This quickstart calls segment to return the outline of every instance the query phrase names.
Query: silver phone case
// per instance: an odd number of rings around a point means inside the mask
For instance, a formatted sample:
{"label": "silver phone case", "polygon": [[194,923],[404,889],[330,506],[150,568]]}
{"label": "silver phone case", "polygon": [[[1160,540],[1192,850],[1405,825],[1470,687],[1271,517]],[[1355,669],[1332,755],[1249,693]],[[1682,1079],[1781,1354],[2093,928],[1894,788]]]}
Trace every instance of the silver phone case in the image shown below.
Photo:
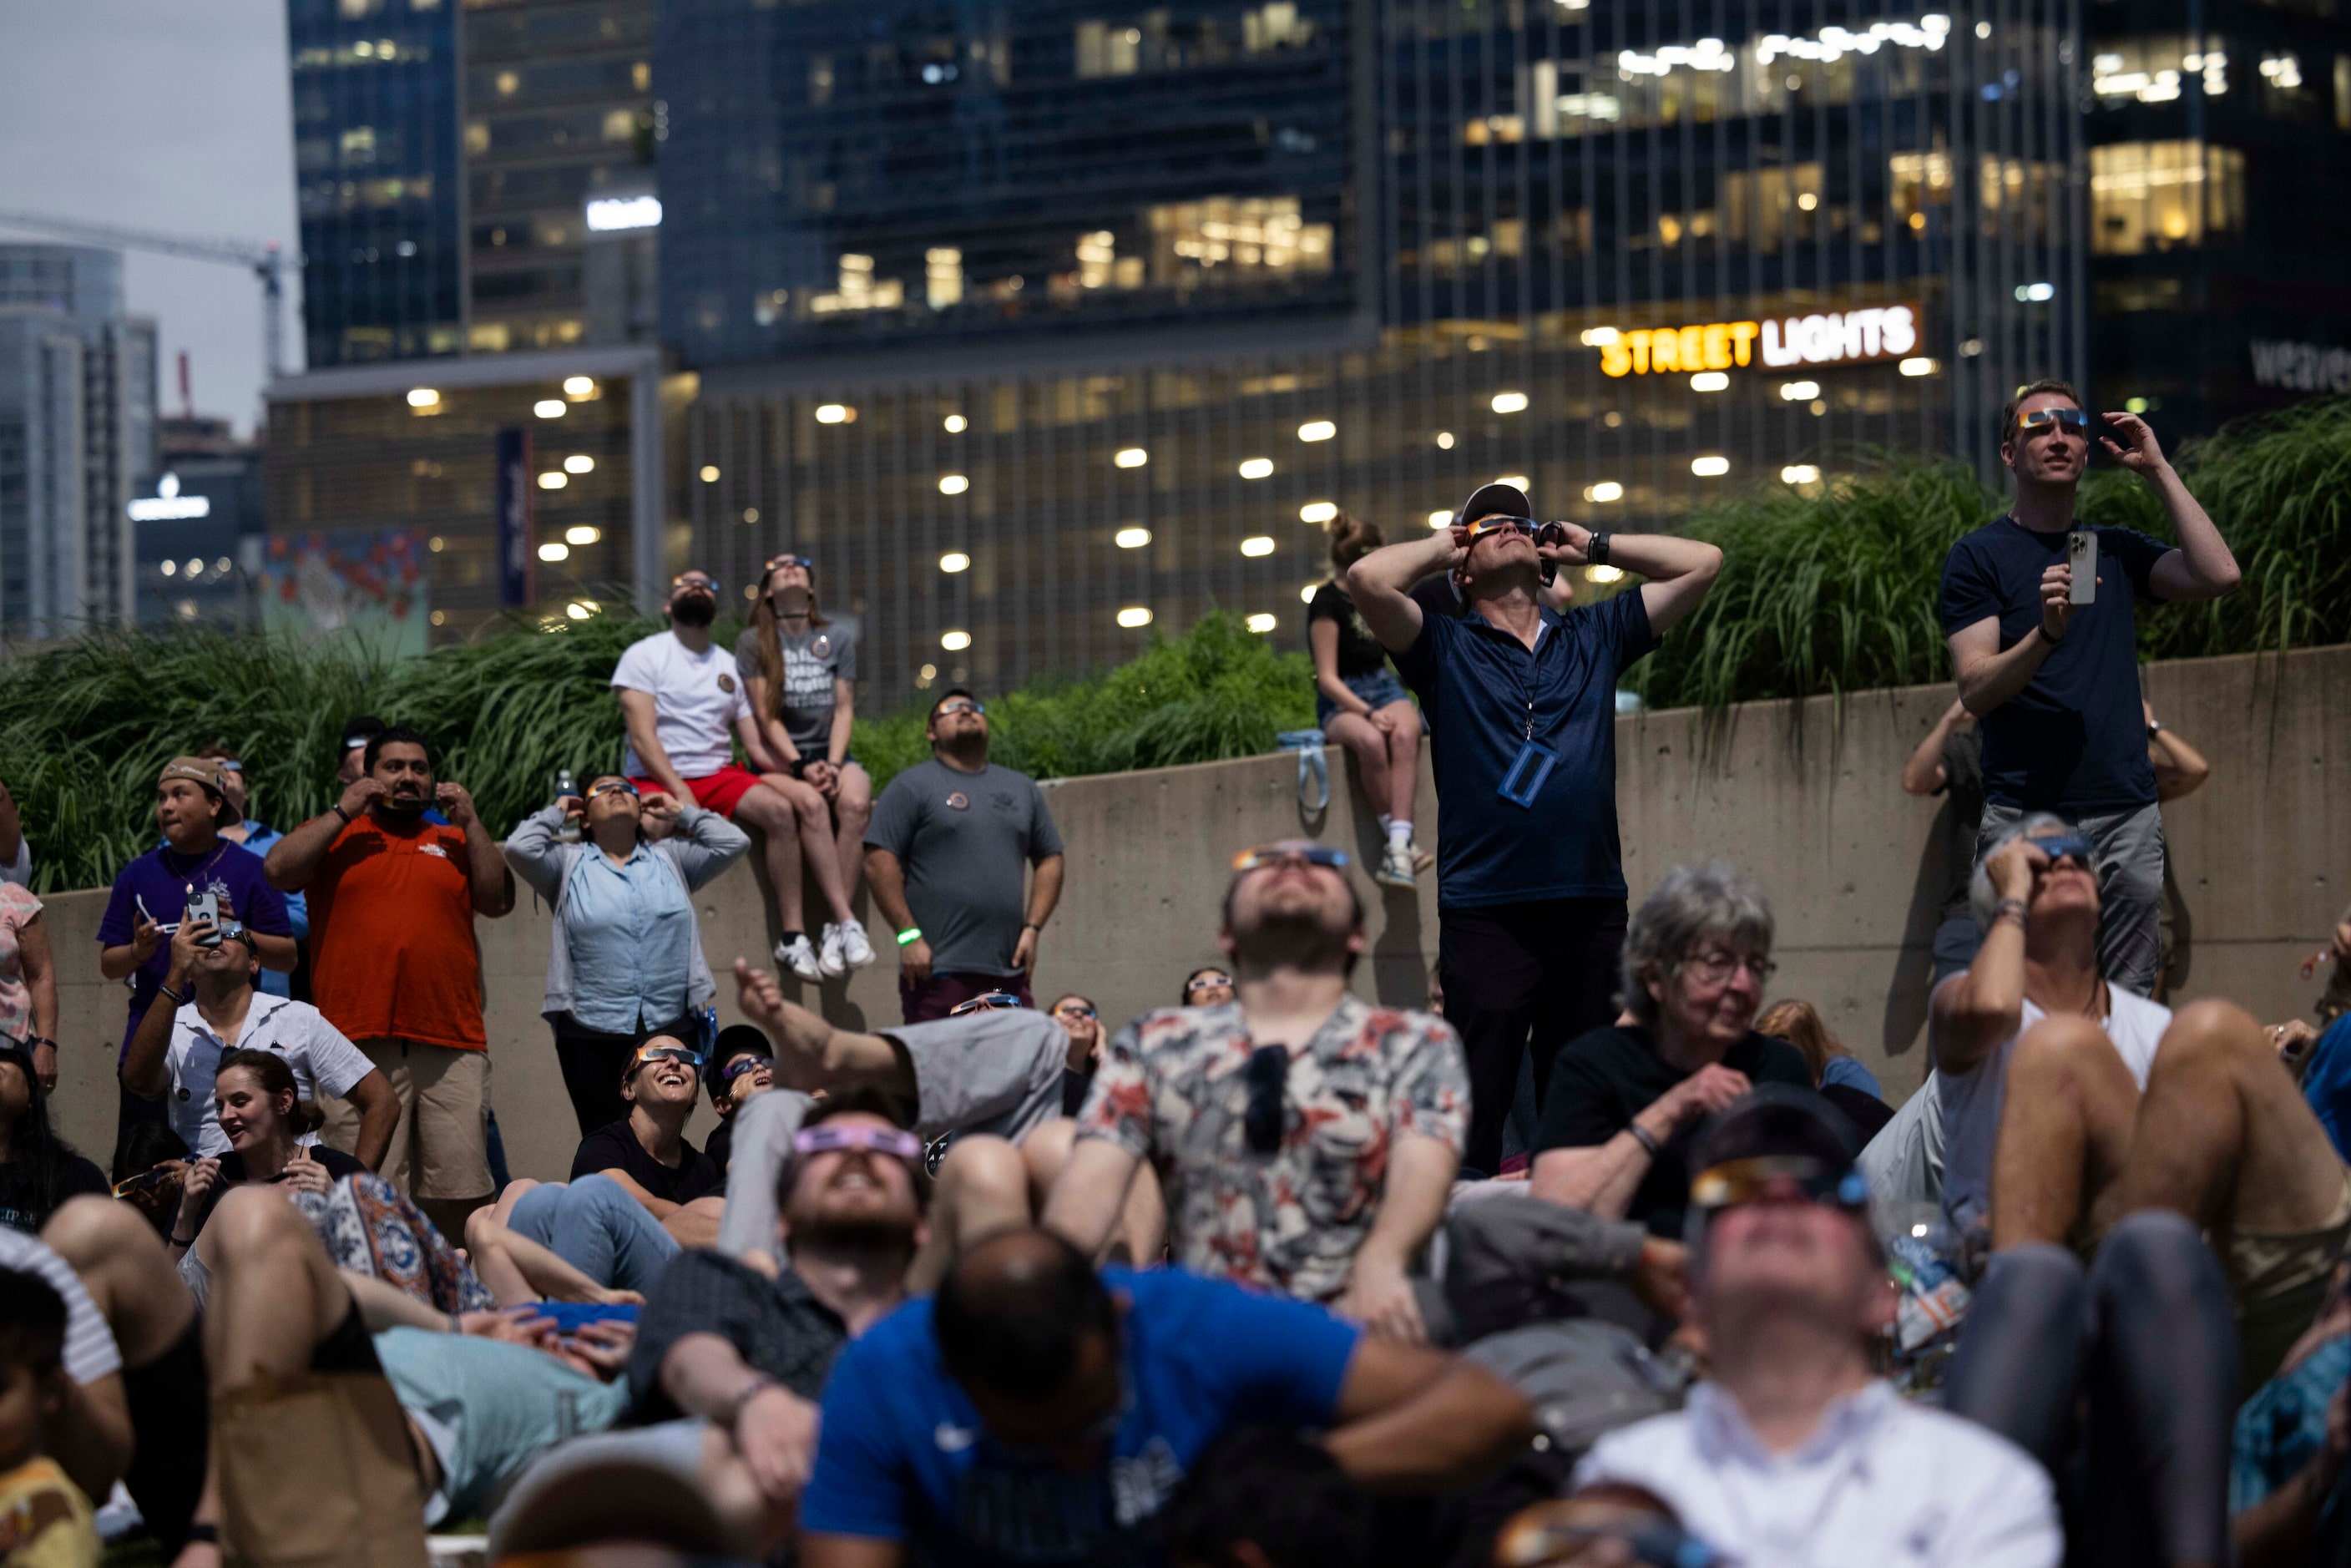
{"label": "silver phone case", "polygon": [[2070,603],[2076,606],[2095,603],[2098,564],[2098,541],[2095,533],[2085,529],[2076,529],[2068,534],[2068,551],[2071,572]]}

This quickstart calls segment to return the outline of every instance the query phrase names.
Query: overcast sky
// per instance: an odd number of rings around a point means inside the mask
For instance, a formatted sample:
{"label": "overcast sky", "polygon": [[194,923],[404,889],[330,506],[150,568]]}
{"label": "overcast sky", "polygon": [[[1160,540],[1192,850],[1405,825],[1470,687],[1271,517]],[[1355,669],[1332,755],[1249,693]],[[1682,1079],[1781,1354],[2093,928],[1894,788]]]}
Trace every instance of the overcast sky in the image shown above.
{"label": "overcast sky", "polygon": [[[282,242],[289,253],[298,250],[283,0],[0,0],[0,207],[176,235]],[[166,412],[177,413],[176,353],[189,351],[196,411],[232,418],[240,431],[251,429],[264,378],[259,283],[237,267],[129,252],[126,262],[130,309],[157,319],[162,352],[161,394]],[[302,366],[298,271],[288,271],[284,329],[289,370]],[[0,238],[39,237],[0,227]]]}

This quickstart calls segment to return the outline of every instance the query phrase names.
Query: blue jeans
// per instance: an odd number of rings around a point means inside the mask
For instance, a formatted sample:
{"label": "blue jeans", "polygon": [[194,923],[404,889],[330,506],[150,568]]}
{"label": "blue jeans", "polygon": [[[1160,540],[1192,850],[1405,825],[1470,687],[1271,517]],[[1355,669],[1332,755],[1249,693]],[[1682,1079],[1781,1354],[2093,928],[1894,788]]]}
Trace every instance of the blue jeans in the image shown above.
{"label": "blue jeans", "polygon": [[508,1227],[517,1234],[549,1249],[598,1283],[614,1289],[647,1291],[665,1263],[681,1250],[679,1245],[636,1199],[607,1176],[590,1175],[564,1185],[543,1185],[524,1195],[509,1213]]}

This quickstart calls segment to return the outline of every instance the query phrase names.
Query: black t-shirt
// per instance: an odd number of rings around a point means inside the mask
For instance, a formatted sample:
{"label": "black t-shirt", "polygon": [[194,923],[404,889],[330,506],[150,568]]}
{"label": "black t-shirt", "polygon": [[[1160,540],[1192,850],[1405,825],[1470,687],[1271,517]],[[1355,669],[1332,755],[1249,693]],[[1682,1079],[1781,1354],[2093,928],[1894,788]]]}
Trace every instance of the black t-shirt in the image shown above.
{"label": "black t-shirt", "polygon": [[[246,1163],[242,1153],[232,1151],[219,1158],[217,1179],[195,1228],[201,1230],[224,1193],[248,1181]],[[368,1173],[368,1167],[354,1156],[323,1145],[309,1146],[305,1152],[308,1158],[324,1167],[331,1179],[338,1182],[347,1176]]]}
{"label": "black t-shirt", "polygon": [[86,1194],[105,1196],[112,1189],[102,1170],[77,1153],[63,1152],[55,1194],[44,1195],[31,1162],[21,1157],[0,1165],[0,1227],[36,1235],[58,1207],[71,1197]]}
{"label": "black t-shirt", "polygon": [[1984,805],[1984,783],[1980,762],[1981,739],[1973,728],[1954,732],[1947,737],[1940,759],[1946,780],[1940,791],[1948,797],[1947,852],[1949,878],[1942,913],[1944,919],[1967,908],[1974,864],[1976,845]]}
{"label": "black t-shirt", "polygon": [[1350,598],[1335,582],[1325,582],[1309,601],[1309,622],[1327,619],[1337,625],[1336,671],[1343,680],[1374,674],[1385,667],[1386,651],[1371,632]]}
{"label": "black t-shirt", "polygon": [[709,1155],[681,1138],[681,1164],[676,1167],[664,1166],[647,1153],[634,1135],[625,1117],[587,1134],[579,1145],[570,1172],[571,1180],[618,1167],[653,1198],[683,1204],[724,1187],[721,1173]]}
{"label": "black t-shirt", "polygon": [[732,1134],[735,1123],[734,1115],[730,1115],[721,1120],[712,1131],[705,1148],[705,1154],[722,1178],[726,1175],[731,1161]]}
{"label": "black t-shirt", "polygon": [[[1657,1054],[1646,1028],[1612,1025],[1585,1034],[1563,1046],[1554,1061],[1535,1152],[1603,1145],[1625,1129],[1637,1114],[1690,1074],[1675,1068]],[[1678,1128],[1651,1162],[1625,1215],[1659,1237],[1681,1239],[1687,1200],[1689,1149],[1704,1120],[1698,1118]],[[1746,1074],[1753,1083],[1782,1082],[1810,1090],[1814,1087],[1804,1056],[1785,1040],[1751,1032],[1724,1053],[1721,1065]]]}

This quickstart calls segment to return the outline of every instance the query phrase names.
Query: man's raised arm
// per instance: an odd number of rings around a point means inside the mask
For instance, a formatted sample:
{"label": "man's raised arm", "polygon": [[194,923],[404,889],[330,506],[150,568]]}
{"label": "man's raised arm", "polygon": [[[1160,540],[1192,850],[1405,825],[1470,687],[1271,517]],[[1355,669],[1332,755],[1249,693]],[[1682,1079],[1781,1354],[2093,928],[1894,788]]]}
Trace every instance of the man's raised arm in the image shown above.
{"label": "man's raised arm", "polygon": [[1456,530],[1448,529],[1373,551],[1354,563],[1346,573],[1346,588],[1354,605],[1379,642],[1392,653],[1404,653],[1418,641],[1424,618],[1420,606],[1408,596],[1410,588],[1424,577],[1450,568],[1466,552]]}

